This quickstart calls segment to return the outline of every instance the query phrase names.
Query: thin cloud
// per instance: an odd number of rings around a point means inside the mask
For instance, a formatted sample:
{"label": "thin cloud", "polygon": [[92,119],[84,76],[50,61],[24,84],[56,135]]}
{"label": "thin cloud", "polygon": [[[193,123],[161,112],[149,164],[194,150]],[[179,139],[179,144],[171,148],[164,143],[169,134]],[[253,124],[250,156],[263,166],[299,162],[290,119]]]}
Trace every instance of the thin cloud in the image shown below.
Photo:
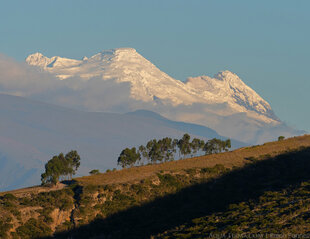
{"label": "thin cloud", "polygon": [[76,77],[63,80],[59,80],[54,76],[35,67],[29,66],[27,64],[17,62],[10,58],[0,54],[0,92],[13,95],[28,97],[46,102],[82,110],[91,111],[105,111],[124,112],[130,110],[130,83],[118,83],[115,79],[103,80],[100,78],[92,78],[86,81]]}

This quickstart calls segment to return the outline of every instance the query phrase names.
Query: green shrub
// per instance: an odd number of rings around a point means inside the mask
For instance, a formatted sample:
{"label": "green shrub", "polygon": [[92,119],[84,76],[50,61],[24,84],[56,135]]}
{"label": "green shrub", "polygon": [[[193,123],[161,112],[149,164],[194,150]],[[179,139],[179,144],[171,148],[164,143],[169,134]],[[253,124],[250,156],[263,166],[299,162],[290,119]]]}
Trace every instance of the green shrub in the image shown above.
{"label": "green shrub", "polygon": [[195,175],[196,173],[197,172],[195,168],[189,168],[191,169],[186,169],[185,172],[191,176]]}
{"label": "green shrub", "polygon": [[21,198],[19,198],[19,201],[20,205],[29,206],[35,206],[35,203],[31,198],[25,197]]}
{"label": "green shrub", "polygon": [[97,175],[101,172],[97,169],[93,169],[95,170],[92,170],[88,173],[91,175]]}
{"label": "green shrub", "polygon": [[201,173],[217,174],[224,172],[227,170],[224,166],[225,165],[219,164],[217,164],[213,167],[211,167],[201,168]]}
{"label": "green shrub", "polygon": [[106,201],[102,206],[102,210],[103,214],[108,216],[109,215],[113,214],[126,209],[137,204],[136,201],[136,199],[132,196],[127,195],[123,193],[122,194],[120,190],[116,190],[113,195],[113,199],[111,200]]}
{"label": "green shrub", "polygon": [[252,162],[253,162],[253,163],[258,161],[258,159],[252,156],[250,157],[245,158],[245,160]]}
{"label": "green shrub", "polygon": [[0,199],[5,200],[12,201],[16,201],[17,199],[17,197],[10,193],[8,194],[3,195],[5,196],[0,197]]}
{"label": "green shrub", "polygon": [[23,225],[17,228],[16,231],[17,235],[21,238],[26,239],[30,238],[28,239],[43,237],[51,235],[52,231],[51,230],[44,222],[40,222],[36,220],[33,218],[31,218]]}
{"label": "green shrub", "polygon": [[182,186],[179,180],[174,176],[170,174],[157,174],[158,177],[162,186],[168,186],[176,188],[178,188]]}
{"label": "green shrub", "polygon": [[[6,239],[7,237],[8,239],[8,231],[14,226],[10,223],[12,220],[12,218],[8,217],[10,218],[8,218],[4,221],[0,221],[0,238]],[[3,220],[2,218],[1,220]]]}
{"label": "green shrub", "polygon": [[73,191],[69,188],[61,190],[46,192],[42,192],[32,198],[33,202],[37,205],[39,205],[43,207],[51,207],[51,206],[64,210],[68,209],[73,206],[73,202],[72,198],[74,194]]}

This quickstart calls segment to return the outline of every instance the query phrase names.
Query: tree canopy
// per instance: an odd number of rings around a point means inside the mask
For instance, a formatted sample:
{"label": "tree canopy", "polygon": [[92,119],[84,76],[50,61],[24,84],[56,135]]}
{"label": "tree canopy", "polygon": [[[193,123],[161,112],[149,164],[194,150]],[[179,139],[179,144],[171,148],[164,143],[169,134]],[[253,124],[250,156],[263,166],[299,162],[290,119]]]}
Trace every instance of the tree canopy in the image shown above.
{"label": "tree canopy", "polygon": [[61,153],[57,156],[53,156],[45,165],[45,171],[41,176],[41,181],[43,185],[48,184],[52,184],[56,185],[59,181],[60,179],[64,180],[65,179],[72,179],[72,175],[74,175],[79,167],[80,165],[80,157],[77,152],[78,151],[72,150],[65,155]]}
{"label": "tree canopy", "polygon": [[190,143],[190,135],[188,134],[184,134],[182,138],[177,142],[177,145],[181,154],[185,156],[183,157],[186,157],[186,155],[190,154],[192,149],[191,147],[192,145]]}
{"label": "tree canopy", "polygon": [[228,151],[229,148],[231,148],[231,141],[232,140],[228,139],[225,141],[223,141],[219,139],[214,138],[210,140],[204,145],[204,150],[206,155],[208,154],[219,153],[224,151]]}
{"label": "tree canopy", "polygon": [[145,162],[153,164],[163,162],[170,161],[174,160],[177,156],[175,155],[178,153],[180,159],[182,155],[185,159],[189,155],[196,155],[199,153],[205,152],[207,154],[219,153],[224,151],[228,151],[229,148],[231,148],[231,143],[230,139],[224,140],[217,139],[215,138],[205,142],[201,139],[195,138],[192,139],[192,142],[189,134],[184,134],[181,139],[174,139],[167,137],[158,140],[154,139],[148,141],[145,146],[143,145],[139,146],[138,151],[135,147],[131,148],[127,148],[122,151],[118,159],[118,165],[124,168],[127,167],[131,167],[138,164],[138,163],[142,164]]}
{"label": "tree canopy", "polygon": [[119,165],[124,168],[130,166],[132,166],[141,158],[140,153],[138,153],[135,147],[134,147],[130,149],[128,148],[124,149],[121,153],[118,159],[118,165]]}

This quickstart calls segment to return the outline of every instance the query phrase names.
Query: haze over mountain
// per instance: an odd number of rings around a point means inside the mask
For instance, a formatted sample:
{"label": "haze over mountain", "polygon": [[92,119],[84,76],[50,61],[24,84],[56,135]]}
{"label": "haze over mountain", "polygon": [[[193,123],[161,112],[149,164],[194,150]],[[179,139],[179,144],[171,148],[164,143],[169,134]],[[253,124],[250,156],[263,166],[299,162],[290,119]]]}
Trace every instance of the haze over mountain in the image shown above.
{"label": "haze over mountain", "polygon": [[[0,94],[0,191],[40,184],[40,175],[44,170],[44,165],[53,155],[57,155],[61,152],[66,153],[74,148],[82,157],[80,175],[87,175],[90,170],[95,169],[105,170],[117,167],[117,158],[123,148],[144,145],[149,139],[167,137],[179,138],[186,132],[201,138],[223,138],[214,131],[206,127],[187,123],[171,121],[155,113],[147,111],[139,111],[125,114],[85,112],[79,111],[31,100],[21,97]],[[235,148],[246,145],[233,139],[232,143]]]}
{"label": "haze over mountain", "polygon": [[[59,79],[70,85],[75,81],[80,83],[72,89],[80,90],[82,84],[84,92],[87,85],[91,87],[94,80],[108,82],[115,88],[120,87],[128,98],[120,94],[120,99],[116,100],[115,104],[111,103],[107,105],[106,101],[114,102],[115,97],[106,97],[105,101],[101,100],[100,92],[95,91],[95,95],[87,96],[83,103],[72,100],[65,100],[61,102],[67,106],[85,109],[91,111],[102,111],[123,112],[141,109],[148,109],[161,114],[169,119],[201,124],[211,128],[223,135],[251,143],[260,143],[270,140],[274,140],[279,135],[289,136],[302,134],[305,132],[292,129],[284,124],[274,113],[270,105],[252,89],[245,84],[237,75],[229,71],[223,71],[218,73],[213,77],[206,76],[190,77],[184,82],[175,79],[163,72],[132,48],[118,48],[120,49],[105,50],[89,58],[85,57],[81,60],[70,59],[57,56],[49,58],[39,53],[29,55],[26,60],[29,65],[38,67],[54,75]],[[123,88],[124,84],[128,87]]]}

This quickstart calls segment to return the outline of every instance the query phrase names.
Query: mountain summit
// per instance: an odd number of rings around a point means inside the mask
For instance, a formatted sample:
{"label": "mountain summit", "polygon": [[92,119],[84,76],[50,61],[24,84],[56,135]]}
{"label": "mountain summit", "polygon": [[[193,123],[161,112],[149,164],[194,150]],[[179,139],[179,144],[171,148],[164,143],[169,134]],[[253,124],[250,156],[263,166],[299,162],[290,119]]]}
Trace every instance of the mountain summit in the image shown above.
{"label": "mountain summit", "polygon": [[[116,48],[118,49],[105,50],[90,57],[85,57],[81,60],[70,59],[56,56],[49,58],[44,56],[40,53],[36,53],[28,56],[26,61],[29,65],[36,66],[57,76],[59,80],[64,80],[76,78],[88,81],[93,79],[114,80],[118,83],[126,82],[130,84],[130,98],[136,102],[131,105],[130,110],[146,109],[155,111],[173,120],[188,121],[192,123],[198,123],[212,128],[224,135],[237,138],[241,140],[254,142],[258,141],[256,132],[267,126],[279,126],[283,123],[276,117],[269,104],[252,89],[248,86],[235,74],[229,71],[223,71],[218,73],[213,77],[206,76],[190,77],[184,82],[175,79],[160,70],[153,64],[142,56],[134,48]],[[262,140],[271,140],[270,138],[262,136]],[[260,136],[265,134],[260,131]],[[230,123],[228,118],[232,118]]]}
{"label": "mountain summit", "polygon": [[212,78],[207,76],[191,77],[184,83],[173,78],[161,71],[149,61],[142,56],[133,48],[120,48],[103,51],[89,58],[85,57],[81,60],[68,59],[57,56],[49,58],[44,56],[40,53],[36,53],[27,57],[26,62],[30,65],[38,66],[47,71],[56,74],[59,79],[66,79],[72,77],[79,77],[88,80],[94,77],[100,77],[104,80],[113,78],[120,82],[131,82],[131,97],[137,100],[141,100],[145,102],[149,102],[155,99],[159,99],[174,106],[183,104],[188,105],[195,103],[217,104],[228,103],[232,109],[238,112],[254,111],[258,117],[267,122],[278,121],[269,104],[263,99],[253,90],[249,87],[235,74],[229,71],[221,71]]}

